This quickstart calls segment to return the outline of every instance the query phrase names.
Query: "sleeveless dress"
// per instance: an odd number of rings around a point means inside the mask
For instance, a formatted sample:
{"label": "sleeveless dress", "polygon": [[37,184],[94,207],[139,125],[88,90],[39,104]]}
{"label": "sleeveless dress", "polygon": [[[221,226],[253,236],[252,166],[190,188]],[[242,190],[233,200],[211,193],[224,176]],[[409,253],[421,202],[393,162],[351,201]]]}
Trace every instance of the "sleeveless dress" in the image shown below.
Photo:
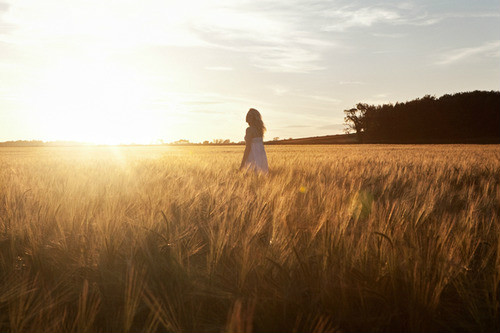
{"label": "sleeveless dress", "polygon": [[255,137],[247,140],[251,140],[251,147],[250,152],[245,165],[250,169],[251,169],[265,173],[269,172],[268,165],[267,156],[264,148],[263,141],[263,137]]}

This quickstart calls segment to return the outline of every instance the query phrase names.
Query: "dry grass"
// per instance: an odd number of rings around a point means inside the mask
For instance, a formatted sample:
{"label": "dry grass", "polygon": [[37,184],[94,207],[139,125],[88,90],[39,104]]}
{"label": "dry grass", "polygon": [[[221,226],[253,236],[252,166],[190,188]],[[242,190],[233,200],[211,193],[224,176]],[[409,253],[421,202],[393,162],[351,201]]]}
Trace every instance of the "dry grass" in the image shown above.
{"label": "dry grass", "polygon": [[243,147],[45,148],[4,148],[0,150],[0,332],[253,332],[462,331],[500,331],[499,312],[500,147],[496,146],[374,146],[275,146],[267,148],[272,171],[268,177],[237,172]]}

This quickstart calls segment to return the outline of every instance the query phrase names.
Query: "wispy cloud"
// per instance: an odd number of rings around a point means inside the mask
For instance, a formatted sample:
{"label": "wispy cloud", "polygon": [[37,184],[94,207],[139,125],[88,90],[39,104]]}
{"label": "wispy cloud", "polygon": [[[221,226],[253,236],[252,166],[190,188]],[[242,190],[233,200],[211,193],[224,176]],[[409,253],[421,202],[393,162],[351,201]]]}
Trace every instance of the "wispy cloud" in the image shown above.
{"label": "wispy cloud", "polygon": [[[432,25],[449,18],[472,17],[498,17],[499,13],[468,13],[428,14],[426,8],[409,2],[375,5],[358,2],[354,5],[340,6],[337,1],[236,1],[222,0],[217,2],[200,0],[159,2],[151,0],[145,0],[139,8],[135,2],[102,2],[97,10],[94,2],[76,1],[69,3],[52,0],[34,2],[28,5],[17,1],[13,6],[0,1],[0,13],[8,11],[9,21],[0,21],[0,34],[15,25],[20,29],[8,40],[29,45],[37,42],[46,45],[47,40],[57,41],[63,49],[66,45],[89,44],[87,48],[102,50],[106,48],[132,48],[144,45],[162,45],[188,47],[215,48],[237,53],[239,57],[246,58],[254,67],[273,72],[310,73],[328,68],[327,52],[347,42],[340,35],[354,28],[371,28],[379,24],[396,25]],[[371,35],[382,38],[401,38],[404,32],[371,31]],[[206,66],[206,70],[219,71],[229,70],[229,66]]]}
{"label": "wispy cloud", "polygon": [[221,104],[224,102],[218,101],[206,101],[200,100],[202,101],[185,101],[181,103],[185,105],[201,106],[210,105]]}
{"label": "wispy cloud", "polygon": [[319,62],[321,58],[321,51],[334,45],[332,42],[319,39],[302,27],[298,26],[293,16],[284,14],[278,17],[277,12],[260,12],[246,11],[241,8],[231,8],[212,9],[204,17],[197,20],[193,27],[199,37],[209,44],[234,52],[246,54],[254,66],[270,71],[281,72],[308,72],[323,69]]}
{"label": "wispy cloud", "polygon": [[208,66],[210,67],[205,67],[206,70],[213,71],[232,71],[233,69],[232,67],[224,66]]}
{"label": "wispy cloud", "polygon": [[497,58],[500,57],[500,40],[495,41],[490,41],[478,46],[465,48],[461,48],[447,51],[447,52],[439,56],[440,60],[435,63],[438,65],[448,65],[452,64],[473,58],[476,59],[478,58],[491,57]]}
{"label": "wispy cloud", "polygon": [[339,123],[335,124],[330,124],[326,125],[318,126],[315,128],[322,130],[331,130],[340,131],[344,129],[346,127],[342,124],[338,124]]}
{"label": "wispy cloud", "polygon": [[[473,12],[465,13],[461,12],[439,13],[435,13],[429,14],[425,6],[417,6],[409,3],[392,6],[356,6],[352,5],[332,10],[324,10],[322,15],[326,17],[330,22],[322,26],[324,31],[343,32],[352,28],[356,28],[371,27],[377,24],[403,25],[414,26],[429,26],[438,24],[449,19],[491,18],[496,18],[500,17],[500,13],[490,12]],[[377,37],[387,37],[396,38],[403,37],[405,34],[397,33],[371,33]]]}
{"label": "wispy cloud", "polygon": [[393,22],[401,19],[401,15],[395,10],[374,7],[352,8],[347,7],[347,8],[338,9],[325,12],[325,16],[331,18],[332,23],[325,26],[322,30],[329,31],[344,31],[353,27],[369,27],[376,23],[385,22]]}
{"label": "wispy cloud", "polygon": [[376,37],[387,38],[400,38],[408,36],[406,35],[408,34],[400,33],[372,33],[372,36]]}
{"label": "wispy cloud", "polygon": [[259,1],[260,7],[253,2],[235,7],[213,8],[193,24],[192,29],[206,43],[232,52],[236,52],[248,58],[253,66],[267,71],[276,72],[307,73],[326,69],[324,56],[325,52],[339,46],[337,42],[326,35],[322,35],[317,22],[321,15],[315,6],[309,8],[302,3],[294,3],[287,5],[280,3],[268,5]]}
{"label": "wispy cloud", "polygon": [[0,2],[0,35],[6,34],[7,33],[11,31],[15,28],[15,26],[11,24],[5,22],[2,17],[9,9],[10,8],[10,4],[4,2]]}
{"label": "wispy cloud", "polygon": [[194,109],[196,110],[191,110],[189,111],[190,113],[199,114],[213,115],[217,115],[226,114],[227,112],[219,110],[200,109]]}
{"label": "wispy cloud", "polygon": [[244,48],[245,51],[248,52],[251,60],[256,67],[273,72],[281,72],[306,73],[324,69],[325,67],[318,64],[321,59],[321,54],[318,52],[309,48],[302,47],[300,44],[292,44],[290,45],[283,44],[279,45],[258,47],[252,47]]}
{"label": "wispy cloud", "polygon": [[281,96],[285,95],[289,93],[289,89],[287,87],[279,85],[275,85],[269,87],[273,93],[274,95]]}
{"label": "wispy cloud", "polygon": [[315,95],[308,96],[314,100],[320,101],[322,102],[326,102],[330,104],[335,104],[337,105],[341,103],[342,101],[339,99],[334,98],[327,96],[316,95]]}
{"label": "wispy cloud", "polygon": [[417,26],[429,26],[438,24],[451,19],[470,19],[479,18],[483,19],[492,18],[496,18],[500,17],[500,13],[484,12],[472,12],[468,13],[455,13],[427,14],[429,13],[418,14],[411,16],[404,17],[399,23]]}
{"label": "wispy cloud", "polygon": [[303,125],[297,124],[293,124],[291,125],[283,126],[280,128],[292,129],[305,128],[309,128],[313,126],[309,125]]}
{"label": "wispy cloud", "polygon": [[352,86],[365,85],[366,83],[367,82],[357,81],[339,81],[339,85],[345,85]]}
{"label": "wispy cloud", "polygon": [[9,8],[10,6],[9,4],[4,2],[0,2],[0,16],[2,12],[6,12]]}

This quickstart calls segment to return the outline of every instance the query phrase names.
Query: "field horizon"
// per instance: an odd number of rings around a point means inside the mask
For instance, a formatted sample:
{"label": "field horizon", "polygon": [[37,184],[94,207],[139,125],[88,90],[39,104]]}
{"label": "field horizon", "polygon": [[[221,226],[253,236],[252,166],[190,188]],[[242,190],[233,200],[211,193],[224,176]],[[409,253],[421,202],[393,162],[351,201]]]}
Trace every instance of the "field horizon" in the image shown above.
{"label": "field horizon", "polygon": [[43,147],[0,147],[0,332],[262,332],[278,331],[303,332],[458,332],[499,331],[500,277],[500,147],[496,145],[266,145],[270,170],[269,176],[237,170],[244,150],[241,146]]}

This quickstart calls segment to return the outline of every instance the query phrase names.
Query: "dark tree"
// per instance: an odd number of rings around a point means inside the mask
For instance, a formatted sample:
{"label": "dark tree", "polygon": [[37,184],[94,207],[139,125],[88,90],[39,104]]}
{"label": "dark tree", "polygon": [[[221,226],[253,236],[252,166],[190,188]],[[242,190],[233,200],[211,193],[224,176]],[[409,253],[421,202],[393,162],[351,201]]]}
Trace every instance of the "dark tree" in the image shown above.
{"label": "dark tree", "polygon": [[359,106],[364,106],[360,102],[357,106],[358,108],[352,108],[344,111],[345,115],[344,120],[347,127],[344,131],[348,134],[355,132],[357,135],[359,142],[362,142],[362,133],[364,129],[364,121],[366,110],[367,109],[363,107],[359,108]]}
{"label": "dark tree", "polygon": [[402,103],[380,105],[376,106],[360,103],[355,108],[345,111],[346,132],[357,131],[360,142],[383,143],[500,143],[500,91],[475,91],[443,96],[439,98],[429,95],[410,101]]}

